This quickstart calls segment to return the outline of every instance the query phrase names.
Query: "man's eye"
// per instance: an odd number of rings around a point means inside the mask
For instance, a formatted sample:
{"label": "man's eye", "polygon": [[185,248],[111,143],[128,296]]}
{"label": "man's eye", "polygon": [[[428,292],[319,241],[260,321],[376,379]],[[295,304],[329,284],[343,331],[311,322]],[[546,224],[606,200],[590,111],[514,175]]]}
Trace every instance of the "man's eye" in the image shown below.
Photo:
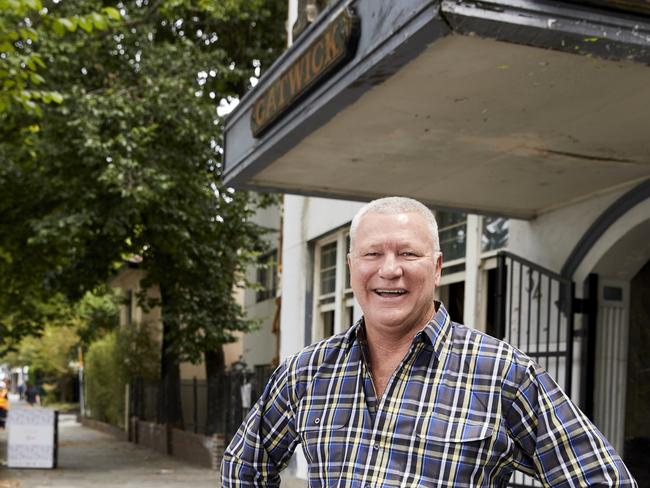
{"label": "man's eye", "polygon": [[368,252],[363,255],[369,257],[374,257],[379,256],[379,253],[377,252]]}
{"label": "man's eye", "polygon": [[416,257],[417,255],[413,252],[409,251],[406,251],[401,253],[401,255],[405,257]]}

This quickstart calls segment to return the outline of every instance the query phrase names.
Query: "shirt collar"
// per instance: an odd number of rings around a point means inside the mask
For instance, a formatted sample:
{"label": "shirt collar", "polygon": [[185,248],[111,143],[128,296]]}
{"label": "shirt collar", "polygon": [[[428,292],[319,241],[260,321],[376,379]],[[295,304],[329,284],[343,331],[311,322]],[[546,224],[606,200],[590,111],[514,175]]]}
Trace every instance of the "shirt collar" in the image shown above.
{"label": "shirt collar", "polygon": [[418,335],[421,334],[427,337],[432,345],[434,354],[440,359],[440,353],[445,343],[451,335],[452,323],[449,315],[442,302],[436,300],[436,312],[432,319]]}
{"label": "shirt collar", "polygon": [[[436,312],[430,322],[416,336],[414,340],[423,340],[428,339],[432,346],[434,354],[439,358],[440,354],[445,342],[451,334],[452,324],[450,317],[442,302],[435,300]],[[362,316],[344,335],[344,343],[346,347],[350,347],[354,343],[357,338],[363,338],[364,334],[363,329],[366,325]]]}

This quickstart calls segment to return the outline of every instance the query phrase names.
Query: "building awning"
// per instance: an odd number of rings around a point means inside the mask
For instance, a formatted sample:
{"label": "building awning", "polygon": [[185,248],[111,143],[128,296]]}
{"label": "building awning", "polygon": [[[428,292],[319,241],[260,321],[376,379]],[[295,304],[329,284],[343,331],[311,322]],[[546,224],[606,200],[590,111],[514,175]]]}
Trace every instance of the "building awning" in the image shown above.
{"label": "building awning", "polygon": [[231,114],[225,126],[225,182],[235,186],[292,193],[361,200],[387,195],[409,195],[437,208],[450,208],[531,219],[543,212],[650,178],[650,18],[642,14],[586,7],[564,2],[509,0],[487,2],[360,0],[335,3],[285,52]]}

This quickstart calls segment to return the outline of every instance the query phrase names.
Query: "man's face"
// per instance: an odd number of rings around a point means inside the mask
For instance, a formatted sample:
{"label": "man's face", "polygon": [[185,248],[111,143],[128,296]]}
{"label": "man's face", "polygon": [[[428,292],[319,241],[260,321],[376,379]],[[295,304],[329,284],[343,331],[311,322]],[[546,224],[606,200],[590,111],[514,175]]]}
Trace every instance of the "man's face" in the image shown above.
{"label": "man's face", "polygon": [[439,285],[442,254],[434,251],[434,243],[425,218],[416,213],[401,213],[396,215],[369,214],[363,217],[357,228],[352,250],[348,257],[353,291],[362,308],[367,326],[394,333],[400,331],[407,334],[422,328],[432,316],[435,310],[433,301],[435,287]]}

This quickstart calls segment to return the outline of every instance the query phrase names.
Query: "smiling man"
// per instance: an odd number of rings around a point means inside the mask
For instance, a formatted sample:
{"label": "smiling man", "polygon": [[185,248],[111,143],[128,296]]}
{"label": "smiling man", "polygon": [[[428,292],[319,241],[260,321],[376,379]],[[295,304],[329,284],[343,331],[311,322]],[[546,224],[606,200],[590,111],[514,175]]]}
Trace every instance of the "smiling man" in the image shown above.
{"label": "smiling man", "polygon": [[434,301],[435,288],[439,285],[442,261],[435,218],[425,206],[412,199],[393,197],[376,200],[362,208],[352,221],[349,263],[353,291],[363,310],[363,318],[343,334],[326,339],[285,360],[275,372],[265,390],[225,452],[222,468],[223,487],[279,486],[279,474],[300,442],[309,465],[309,487],[505,486],[515,469],[536,477],[545,486],[637,486],[622,461],[598,431],[561,390],[546,371],[522,353],[503,342],[452,321],[441,303]]}

